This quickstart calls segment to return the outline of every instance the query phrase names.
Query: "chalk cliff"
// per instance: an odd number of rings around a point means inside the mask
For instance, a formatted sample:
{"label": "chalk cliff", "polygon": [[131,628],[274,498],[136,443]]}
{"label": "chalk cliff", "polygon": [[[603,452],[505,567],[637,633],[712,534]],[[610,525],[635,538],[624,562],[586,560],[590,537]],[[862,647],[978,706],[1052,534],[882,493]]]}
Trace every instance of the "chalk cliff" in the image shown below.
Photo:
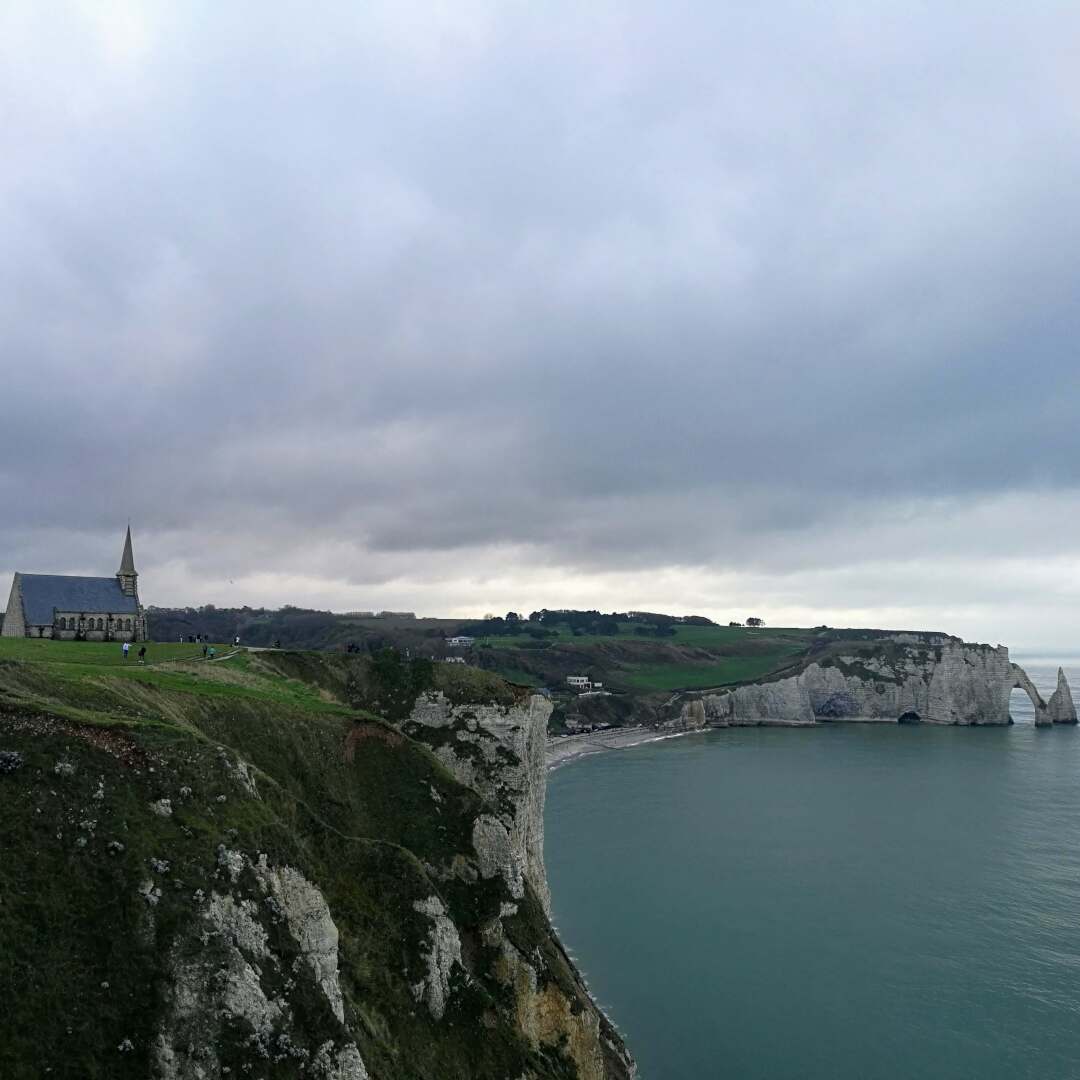
{"label": "chalk cliff", "polygon": [[542,853],[545,729],[551,705],[485,673],[449,671],[389,655],[374,659],[308,654],[249,655],[240,663],[192,664],[145,670],[146,680],[95,669],[51,680],[44,665],[0,662],[0,803],[5,809],[0,873],[0,983],[19,988],[0,1008],[0,1077],[69,1080],[227,1080],[239,1076],[337,1080],[633,1080],[636,1066],[617,1033],[596,1005],[550,924]]}
{"label": "chalk cliff", "polygon": [[499,808],[498,823],[506,832],[519,874],[528,878],[547,912],[551,901],[543,859],[546,746],[547,721],[553,709],[549,700],[537,694],[512,706],[488,705],[470,703],[454,705],[439,690],[421,694],[401,728],[408,734],[431,744],[437,757],[462,783],[478,791],[491,805]]}
{"label": "chalk cliff", "polygon": [[1064,672],[1059,672],[1058,688],[1048,706],[1021,667],[1011,662],[1007,647],[969,644],[943,635],[896,634],[861,647],[830,653],[810,662],[797,673],[778,680],[679,697],[677,714],[667,719],[674,727],[691,727],[770,724],[801,725],[842,721],[917,722],[966,725],[1010,723],[1009,700],[1012,689],[1022,688],[1032,701],[1038,725],[1076,722],[1076,713]]}
{"label": "chalk cliff", "polygon": [[1049,699],[1047,710],[1050,719],[1053,723],[1070,724],[1077,723],[1077,712],[1074,704],[1070,688],[1062,668],[1059,667],[1058,672],[1056,689]]}

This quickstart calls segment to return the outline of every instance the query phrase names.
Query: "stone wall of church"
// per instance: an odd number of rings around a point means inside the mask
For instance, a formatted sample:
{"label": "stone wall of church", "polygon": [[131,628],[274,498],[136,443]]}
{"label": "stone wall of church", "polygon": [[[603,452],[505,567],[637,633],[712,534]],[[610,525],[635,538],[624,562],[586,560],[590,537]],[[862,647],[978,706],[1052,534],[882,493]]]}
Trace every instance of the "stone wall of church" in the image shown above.
{"label": "stone wall of church", "polygon": [[[94,641],[136,641],[146,636],[143,632],[143,617],[127,614],[105,615],[86,615],[76,612],[58,612],[55,626],[49,628],[50,632],[44,635],[66,640],[80,639]],[[35,632],[32,636],[38,636]]]}

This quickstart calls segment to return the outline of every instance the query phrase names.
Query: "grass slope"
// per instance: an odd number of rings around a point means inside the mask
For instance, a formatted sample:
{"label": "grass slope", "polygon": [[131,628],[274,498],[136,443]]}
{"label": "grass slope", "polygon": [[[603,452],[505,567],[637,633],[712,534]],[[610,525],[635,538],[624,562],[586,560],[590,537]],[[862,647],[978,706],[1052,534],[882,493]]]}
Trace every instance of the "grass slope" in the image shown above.
{"label": "grass slope", "polygon": [[585,673],[615,692],[645,694],[728,685],[760,679],[790,666],[807,653],[816,636],[816,631],[793,628],[760,628],[678,625],[671,636],[659,637],[634,634],[634,623],[625,623],[618,634],[574,636],[563,627],[556,637],[538,640],[525,635],[485,638],[474,651],[476,661],[513,681],[564,689],[567,675]]}
{"label": "grass slope", "polygon": [[[408,692],[403,666],[300,654],[243,654],[211,664],[196,661],[180,646],[151,646],[156,662],[142,667],[118,659],[115,646],[0,639],[0,750],[22,754],[22,767],[0,775],[0,1000],[0,1077],[143,1078],[158,1019],[153,1005],[168,974],[169,949],[196,916],[200,897],[221,888],[220,847],[267,854],[271,864],[296,866],[323,891],[337,922],[346,1019],[372,1075],[382,1080],[574,1076],[563,1054],[532,1050],[515,1029],[513,993],[499,980],[481,930],[510,898],[500,882],[470,879],[472,824],[484,807],[477,793],[457,783],[429,750],[363,710],[343,704],[349,695],[401,708]],[[461,933],[474,976],[454,993],[448,1015],[437,1024],[409,991],[422,967],[426,923],[412,906],[438,890]],[[507,928],[529,955],[544,956],[549,976],[573,992],[576,978],[530,892]],[[512,700],[515,693],[488,672],[449,670],[423,674],[450,694]],[[238,1030],[220,1050],[233,1075],[296,1076],[295,1064],[258,1062],[253,1074],[246,1032]],[[341,1033],[341,1026],[319,996],[290,999],[312,1046]],[[259,798],[251,798],[237,781],[236,756],[250,762]],[[160,817],[147,808],[167,797],[172,814]],[[140,889],[159,889],[152,913]]]}

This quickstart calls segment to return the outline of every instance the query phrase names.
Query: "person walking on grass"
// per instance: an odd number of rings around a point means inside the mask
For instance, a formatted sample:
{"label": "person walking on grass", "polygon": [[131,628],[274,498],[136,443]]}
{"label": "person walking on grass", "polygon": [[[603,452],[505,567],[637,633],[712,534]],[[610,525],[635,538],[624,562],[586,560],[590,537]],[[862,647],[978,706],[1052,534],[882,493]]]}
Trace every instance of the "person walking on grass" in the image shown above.
{"label": "person walking on grass", "polygon": [[234,639],[234,647],[239,649],[240,643],[240,636],[236,635]]}
{"label": "person walking on grass", "polygon": [[215,657],[215,649],[212,645],[209,648],[209,661],[213,661]]}
{"label": "person walking on grass", "polygon": [[207,645],[204,644],[202,648],[202,653],[204,660],[207,658],[208,649]]}
{"label": "person walking on grass", "polygon": [[128,659],[130,648],[130,644],[128,641],[124,641],[122,646],[122,650],[123,658],[125,661]]}
{"label": "person walking on grass", "polygon": [[146,648],[144,644],[140,649],[138,653],[138,662],[141,664],[145,664]]}

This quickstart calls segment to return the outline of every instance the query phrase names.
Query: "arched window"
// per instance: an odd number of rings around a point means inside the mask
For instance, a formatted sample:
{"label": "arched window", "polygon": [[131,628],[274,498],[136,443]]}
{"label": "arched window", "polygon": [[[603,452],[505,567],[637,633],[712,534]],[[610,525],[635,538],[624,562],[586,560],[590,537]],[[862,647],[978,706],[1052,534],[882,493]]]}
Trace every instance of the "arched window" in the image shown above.
{"label": "arched window", "polygon": [[125,629],[129,632],[132,628],[132,621],[129,617],[125,621]]}
{"label": "arched window", "polygon": [[59,618],[59,628],[62,630],[66,630],[66,618]]}

